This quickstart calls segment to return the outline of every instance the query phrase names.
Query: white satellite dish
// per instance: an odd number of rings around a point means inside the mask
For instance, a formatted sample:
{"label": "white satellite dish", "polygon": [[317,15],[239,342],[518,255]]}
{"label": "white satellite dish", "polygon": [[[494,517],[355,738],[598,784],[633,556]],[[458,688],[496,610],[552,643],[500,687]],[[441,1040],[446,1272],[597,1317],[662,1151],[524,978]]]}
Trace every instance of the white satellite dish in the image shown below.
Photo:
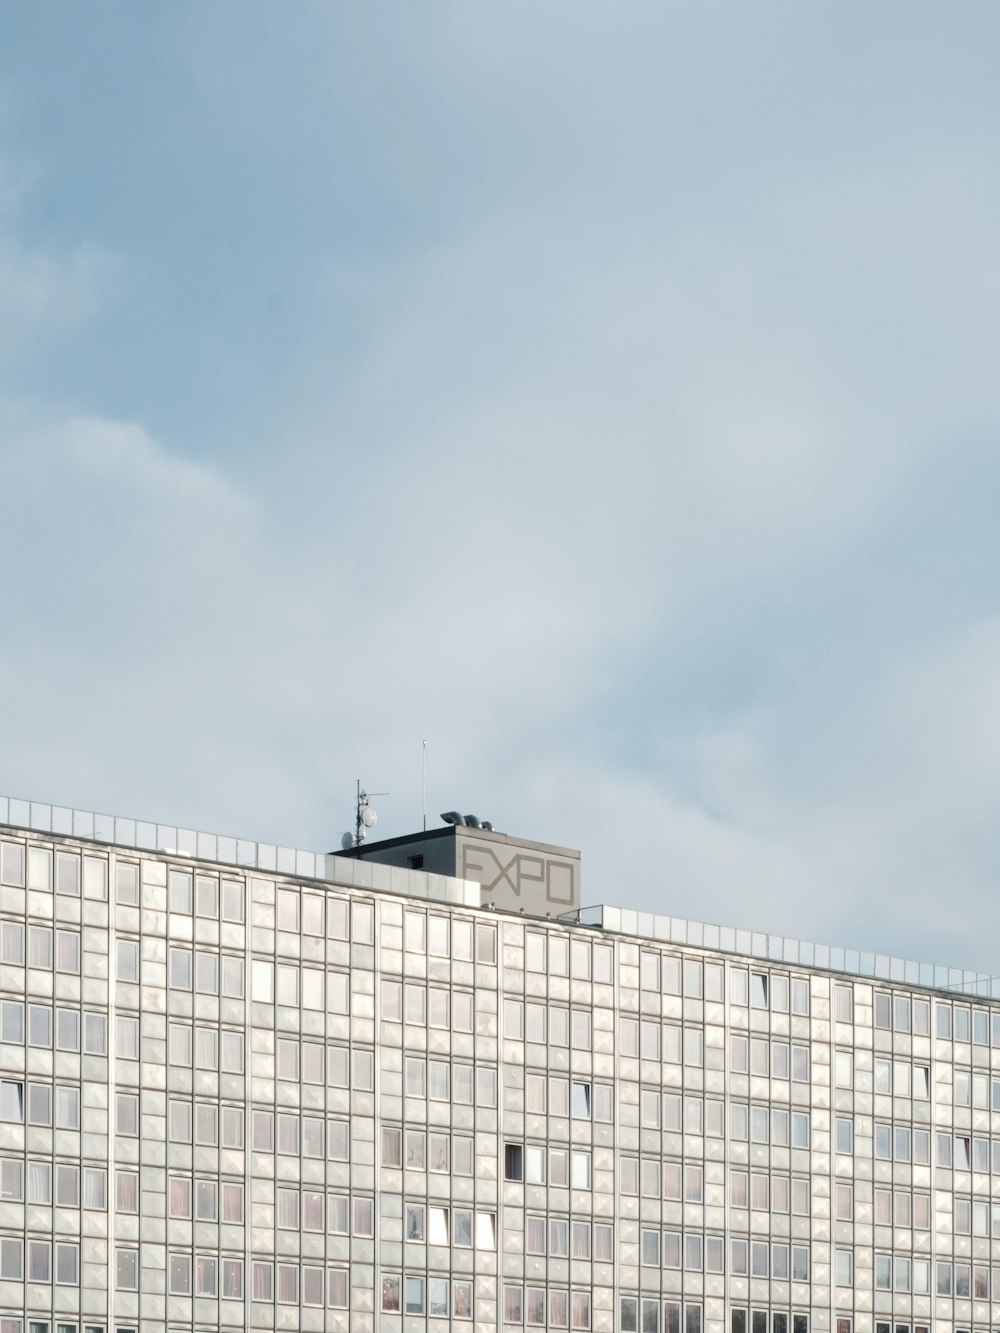
{"label": "white satellite dish", "polygon": [[374,826],[377,822],[377,813],[369,806],[364,806],[362,817],[365,827],[370,828]]}
{"label": "white satellite dish", "polygon": [[343,850],[347,850],[353,847],[354,843],[354,836],[349,832],[345,832],[341,839],[341,846]]}

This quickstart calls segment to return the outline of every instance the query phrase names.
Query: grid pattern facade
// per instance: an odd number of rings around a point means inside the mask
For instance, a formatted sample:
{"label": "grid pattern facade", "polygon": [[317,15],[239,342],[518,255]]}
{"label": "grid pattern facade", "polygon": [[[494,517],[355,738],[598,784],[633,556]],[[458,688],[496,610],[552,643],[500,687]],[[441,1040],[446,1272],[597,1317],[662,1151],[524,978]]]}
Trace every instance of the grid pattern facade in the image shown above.
{"label": "grid pattern facade", "polygon": [[0,1333],[175,1333],[239,1327],[403,1333],[539,1328],[619,1333],[948,1333],[1000,1325],[1000,1007],[944,992],[438,902],[8,828],[0,830]]}

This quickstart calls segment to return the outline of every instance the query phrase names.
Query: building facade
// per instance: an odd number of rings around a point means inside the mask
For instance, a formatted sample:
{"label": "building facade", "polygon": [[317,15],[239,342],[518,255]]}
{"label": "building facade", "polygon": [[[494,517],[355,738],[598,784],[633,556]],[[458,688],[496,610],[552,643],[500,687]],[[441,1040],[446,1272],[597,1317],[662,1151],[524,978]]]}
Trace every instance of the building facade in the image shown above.
{"label": "building facade", "polygon": [[365,860],[305,853],[6,800],[0,801],[0,1333],[173,1333],[252,1328],[408,1333],[541,1329],[625,1333],[944,1333],[1000,1326],[1000,1007],[989,979],[606,908],[594,924],[485,908],[478,883]]}

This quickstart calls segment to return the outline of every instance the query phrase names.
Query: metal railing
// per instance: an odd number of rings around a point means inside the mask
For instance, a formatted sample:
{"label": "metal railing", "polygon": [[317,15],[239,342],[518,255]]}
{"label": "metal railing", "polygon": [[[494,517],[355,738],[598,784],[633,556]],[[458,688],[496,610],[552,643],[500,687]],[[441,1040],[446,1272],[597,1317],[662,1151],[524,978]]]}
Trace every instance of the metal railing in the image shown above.
{"label": "metal railing", "polygon": [[50,835],[75,837],[156,854],[194,858],[266,873],[275,873],[434,900],[480,906],[480,885],[465,880],[319,852],[287,847],[118,816],[102,814],[11,797],[0,797],[0,824]]}
{"label": "metal railing", "polygon": [[701,947],[757,958],[763,961],[815,967],[862,977],[953,991],[989,998],[1000,998],[1000,976],[930,963],[923,963],[883,954],[814,943],[787,937],[715,925],[669,916],[642,912],[606,905],[581,910],[580,923],[595,925],[607,930],[649,940]]}

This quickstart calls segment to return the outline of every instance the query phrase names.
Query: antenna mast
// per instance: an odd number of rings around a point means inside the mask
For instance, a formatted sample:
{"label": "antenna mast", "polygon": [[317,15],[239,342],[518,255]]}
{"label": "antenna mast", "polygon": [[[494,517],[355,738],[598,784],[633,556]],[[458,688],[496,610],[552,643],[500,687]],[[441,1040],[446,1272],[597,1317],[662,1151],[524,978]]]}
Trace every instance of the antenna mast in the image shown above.
{"label": "antenna mast", "polygon": [[[377,815],[371,804],[371,798],[390,794],[386,792],[367,792],[361,786],[360,779],[356,779],[356,808],[355,831],[352,845],[356,847],[363,843],[368,829],[372,828],[377,822]],[[345,835],[345,839],[351,836]]]}
{"label": "antenna mast", "polygon": [[426,772],[427,750],[427,741],[425,737],[422,742],[422,800],[423,822],[423,831],[427,831],[427,779]]}

